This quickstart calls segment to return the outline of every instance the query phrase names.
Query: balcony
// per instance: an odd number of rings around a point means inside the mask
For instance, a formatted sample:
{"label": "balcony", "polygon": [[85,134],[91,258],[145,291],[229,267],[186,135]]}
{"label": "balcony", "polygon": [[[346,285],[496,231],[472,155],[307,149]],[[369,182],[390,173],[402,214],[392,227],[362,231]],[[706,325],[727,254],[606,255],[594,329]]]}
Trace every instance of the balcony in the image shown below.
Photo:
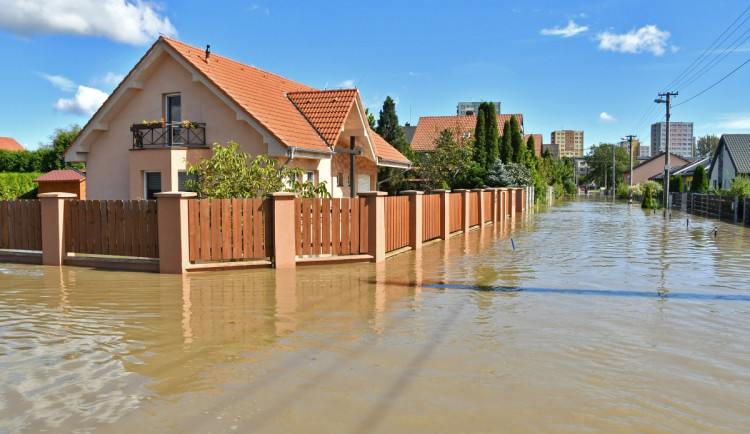
{"label": "balcony", "polygon": [[176,121],[163,123],[159,122],[132,124],[130,128],[133,139],[133,149],[163,148],[174,147],[206,147],[205,123],[192,122],[188,121]]}

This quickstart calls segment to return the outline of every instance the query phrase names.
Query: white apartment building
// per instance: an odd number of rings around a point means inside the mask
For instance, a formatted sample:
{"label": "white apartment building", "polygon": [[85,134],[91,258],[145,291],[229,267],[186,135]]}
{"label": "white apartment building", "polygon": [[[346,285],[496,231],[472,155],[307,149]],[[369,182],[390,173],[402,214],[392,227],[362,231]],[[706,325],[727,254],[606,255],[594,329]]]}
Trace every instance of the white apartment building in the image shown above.
{"label": "white apartment building", "polygon": [[[670,153],[678,155],[682,157],[692,157],[694,140],[693,131],[693,122],[670,122],[669,130],[669,147]],[[660,122],[651,125],[651,157],[666,150],[666,122]]]}
{"label": "white apartment building", "polygon": [[[478,115],[479,105],[483,102],[459,102],[457,106],[457,116],[474,115]],[[494,102],[496,114],[501,114],[501,102]]]}

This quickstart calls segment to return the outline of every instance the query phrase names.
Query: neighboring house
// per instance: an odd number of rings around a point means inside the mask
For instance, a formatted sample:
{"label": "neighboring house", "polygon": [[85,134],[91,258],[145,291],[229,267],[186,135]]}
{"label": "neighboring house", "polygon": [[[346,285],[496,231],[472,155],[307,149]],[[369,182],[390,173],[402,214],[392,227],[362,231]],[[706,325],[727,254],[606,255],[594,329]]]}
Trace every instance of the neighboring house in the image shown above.
{"label": "neighboring house", "polygon": [[[703,166],[707,174],[710,169],[710,158],[705,158],[705,159],[693,161],[685,165],[679,167],[675,167],[670,173],[670,176],[681,176],[686,190],[690,189],[692,185],[693,176],[698,166]],[[662,172],[650,178],[658,182],[662,182],[664,173]]]}
{"label": "neighboring house", "polygon": [[535,154],[538,158],[542,155],[543,141],[543,135],[541,134],[528,134],[524,135],[524,143],[528,143],[529,137],[534,136]]}
{"label": "neighboring house", "polygon": [[[435,149],[435,141],[446,128],[454,129],[458,128],[462,134],[468,138],[473,136],[474,130],[476,126],[477,115],[465,115],[463,116],[440,116],[420,117],[411,144],[412,149],[417,153],[430,152]],[[505,120],[510,121],[512,114],[497,114],[498,134],[502,136]],[[518,122],[521,133],[523,133],[523,114],[515,114]]]}
{"label": "neighboring house", "polygon": [[371,130],[357,89],[319,90],[212,53],[163,36],[156,41],[84,127],[64,155],[66,161],[81,161],[87,164],[87,198],[92,199],[152,198],[155,192],[183,190],[187,163],[196,164],[200,158],[211,158],[211,143],[225,145],[230,141],[238,142],[241,151],[254,156],[265,154],[288,166],[302,168],[315,184],[325,181],[333,197],[350,197],[359,192],[377,190],[377,166],[408,168],[411,162]]}
{"label": "neighboring house", "polygon": [[[633,184],[638,184],[643,182],[664,171],[665,163],[665,153],[662,152],[633,168],[632,181]],[[670,166],[675,167],[680,167],[690,163],[691,162],[677,155],[670,153]],[[631,175],[629,169],[623,172],[625,184],[629,184]]]}
{"label": "neighboring house", "polygon": [[408,121],[402,128],[404,132],[405,136],[407,142],[411,144],[412,141],[417,127],[416,126],[412,126]]}
{"label": "neighboring house", "polygon": [[17,151],[25,151],[26,149],[18,143],[15,139],[7,137],[0,137],[0,150]]}
{"label": "neighboring house", "polygon": [[38,183],[38,194],[56,192],[60,192],[76,194],[77,198],[81,200],[86,200],[86,177],[76,170],[54,170],[32,180]]}
{"label": "neighboring house", "polygon": [[715,189],[725,188],[729,188],[733,179],[739,175],[750,175],[750,134],[723,134],[712,158],[710,170],[708,174],[709,182],[710,186]]}

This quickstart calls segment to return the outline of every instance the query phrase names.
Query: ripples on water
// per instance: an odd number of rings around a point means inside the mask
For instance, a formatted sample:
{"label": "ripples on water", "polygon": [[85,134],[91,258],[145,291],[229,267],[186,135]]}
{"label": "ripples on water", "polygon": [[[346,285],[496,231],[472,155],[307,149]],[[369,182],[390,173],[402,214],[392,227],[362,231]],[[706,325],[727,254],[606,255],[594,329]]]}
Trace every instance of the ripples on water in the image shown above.
{"label": "ripples on water", "polygon": [[385,264],[298,268],[294,273],[266,270],[175,276],[0,264],[0,431],[140,431],[148,429],[198,431],[521,431],[536,430],[743,431],[750,413],[750,353],[746,342],[750,332],[750,253],[744,228],[674,212],[671,221],[634,207],[594,200],[568,202],[527,216],[523,220],[477,231],[388,259]]}

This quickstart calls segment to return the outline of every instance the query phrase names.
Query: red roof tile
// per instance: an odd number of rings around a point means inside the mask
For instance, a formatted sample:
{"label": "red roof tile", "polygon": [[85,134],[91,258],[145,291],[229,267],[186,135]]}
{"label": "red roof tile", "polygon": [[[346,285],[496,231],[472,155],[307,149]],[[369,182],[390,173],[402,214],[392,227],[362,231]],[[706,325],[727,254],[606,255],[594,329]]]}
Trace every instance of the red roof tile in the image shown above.
{"label": "red roof tile", "polygon": [[376,154],[379,158],[393,162],[406,163],[410,163],[410,160],[403,155],[374,131],[370,130],[372,141],[374,145]]}
{"label": "red roof tile", "polygon": [[[472,132],[476,126],[477,115],[466,115],[464,116],[442,116],[420,117],[411,144],[412,149],[417,152],[433,151],[435,147],[435,140],[444,129],[458,127],[462,133],[468,132]],[[502,135],[505,121],[511,119],[512,114],[498,114],[497,119],[499,134]],[[523,126],[523,114],[515,114],[520,125]]]}
{"label": "red roof tile", "polygon": [[0,150],[18,151],[22,151],[27,150],[18,143],[15,139],[7,137],[0,137]]}
{"label": "red roof tile", "polygon": [[53,170],[33,180],[34,182],[57,181],[79,181],[85,179],[85,177],[73,170]]}
{"label": "red roof tile", "polygon": [[296,92],[291,92],[286,95],[309,121],[331,147],[335,146],[345,122],[355,101],[357,89],[342,89],[338,90]]}

